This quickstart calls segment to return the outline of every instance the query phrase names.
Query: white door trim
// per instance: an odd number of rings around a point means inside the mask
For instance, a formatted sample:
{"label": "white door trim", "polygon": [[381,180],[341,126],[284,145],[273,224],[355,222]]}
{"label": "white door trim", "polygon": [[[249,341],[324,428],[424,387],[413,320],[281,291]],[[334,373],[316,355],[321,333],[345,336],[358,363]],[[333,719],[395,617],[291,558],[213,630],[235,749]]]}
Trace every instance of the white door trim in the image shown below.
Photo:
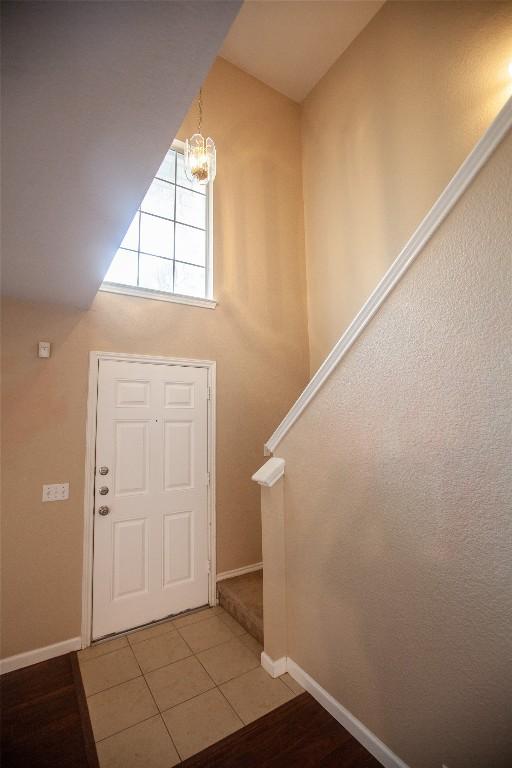
{"label": "white door trim", "polygon": [[89,357],[89,376],[86,427],[86,442],[84,496],[83,574],[82,579],[82,612],[81,639],[82,649],[91,645],[92,627],[93,526],[95,466],[96,423],[99,365],[100,360],[123,361],[198,367],[207,369],[207,379],[209,396],[208,411],[208,437],[207,444],[210,479],[208,490],[209,559],[210,563],[209,584],[209,605],[216,604],[216,505],[215,472],[216,386],[216,365],[215,361],[122,353],[91,351]]}

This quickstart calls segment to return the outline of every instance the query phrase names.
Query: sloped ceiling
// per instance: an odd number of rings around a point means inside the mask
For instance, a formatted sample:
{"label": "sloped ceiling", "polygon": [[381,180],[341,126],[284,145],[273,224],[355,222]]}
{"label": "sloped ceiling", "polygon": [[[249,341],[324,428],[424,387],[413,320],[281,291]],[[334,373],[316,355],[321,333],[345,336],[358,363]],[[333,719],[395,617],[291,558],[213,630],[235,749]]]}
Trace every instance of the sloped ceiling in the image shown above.
{"label": "sloped ceiling", "polygon": [[383,5],[384,0],[251,0],[245,3],[223,44],[220,54],[232,63],[294,100],[301,102],[309,92],[368,23]]}
{"label": "sloped ceiling", "polygon": [[2,89],[2,220],[2,293],[24,299],[63,303],[86,307],[91,303],[137,208],[241,5],[237,0],[195,0],[191,2],[76,2],[16,2],[3,4]]}

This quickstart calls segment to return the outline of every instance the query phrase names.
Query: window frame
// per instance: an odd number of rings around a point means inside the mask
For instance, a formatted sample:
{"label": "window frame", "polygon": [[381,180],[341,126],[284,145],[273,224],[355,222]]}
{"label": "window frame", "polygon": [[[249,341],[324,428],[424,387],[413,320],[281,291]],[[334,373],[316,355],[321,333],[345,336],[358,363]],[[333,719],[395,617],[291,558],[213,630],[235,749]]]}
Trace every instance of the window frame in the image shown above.
{"label": "window frame", "polygon": [[[158,300],[213,309],[217,306],[217,302],[213,297],[214,284],[213,259],[213,181],[208,184],[205,192],[206,212],[206,226],[205,273],[205,285],[206,293],[204,297],[187,295],[118,283],[103,281],[99,289],[100,291]],[[183,155],[185,146],[183,141],[175,139],[169,148]],[[140,212],[140,204],[136,211]],[[178,186],[175,181],[175,187]],[[172,258],[175,259],[175,253]]]}

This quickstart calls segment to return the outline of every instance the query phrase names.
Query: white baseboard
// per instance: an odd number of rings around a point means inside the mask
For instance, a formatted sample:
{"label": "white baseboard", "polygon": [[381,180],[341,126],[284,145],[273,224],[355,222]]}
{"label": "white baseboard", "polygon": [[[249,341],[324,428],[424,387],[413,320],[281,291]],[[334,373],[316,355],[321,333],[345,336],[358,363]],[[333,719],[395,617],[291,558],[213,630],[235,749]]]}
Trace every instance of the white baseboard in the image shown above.
{"label": "white baseboard", "polygon": [[278,677],[284,674],[287,670],[287,657],[282,657],[276,660],[274,660],[263,651],[261,654],[261,664],[265,671],[274,678]]}
{"label": "white baseboard", "polygon": [[223,580],[250,573],[263,569],[263,562],[253,564],[229,571],[218,573],[216,580],[218,582]]}
{"label": "white baseboard", "polygon": [[[316,699],[321,706],[325,709],[360,743],[386,768],[408,768],[407,764],[395,754],[373,733],[360,721],[355,717],[290,658],[286,658],[286,671],[307,691]],[[283,661],[279,659],[277,663]]]}
{"label": "white baseboard", "polygon": [[0,674],[2,674],[19,669],[77,650],[81,649],[81,637],[76,637],[44,647],[8,657],[0,660]]}

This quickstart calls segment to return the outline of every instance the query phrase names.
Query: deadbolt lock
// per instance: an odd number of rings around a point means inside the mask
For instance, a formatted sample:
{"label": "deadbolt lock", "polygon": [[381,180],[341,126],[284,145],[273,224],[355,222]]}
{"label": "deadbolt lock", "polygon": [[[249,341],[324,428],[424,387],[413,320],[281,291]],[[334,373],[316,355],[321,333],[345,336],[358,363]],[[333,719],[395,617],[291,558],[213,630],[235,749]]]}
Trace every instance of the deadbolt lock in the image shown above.
{"label": "deadbolt lock", "polygon": [[103,496],[108,494],[109,493],[109,489],[107,486],[103,486],[99,488],[99,494]]}
{"label": "deadbolt lock", "polygon": [[101,466],[98,471],[99,471],[99,474],[103,476],[107,475],[109,471],[109,468],[105,466]]}

